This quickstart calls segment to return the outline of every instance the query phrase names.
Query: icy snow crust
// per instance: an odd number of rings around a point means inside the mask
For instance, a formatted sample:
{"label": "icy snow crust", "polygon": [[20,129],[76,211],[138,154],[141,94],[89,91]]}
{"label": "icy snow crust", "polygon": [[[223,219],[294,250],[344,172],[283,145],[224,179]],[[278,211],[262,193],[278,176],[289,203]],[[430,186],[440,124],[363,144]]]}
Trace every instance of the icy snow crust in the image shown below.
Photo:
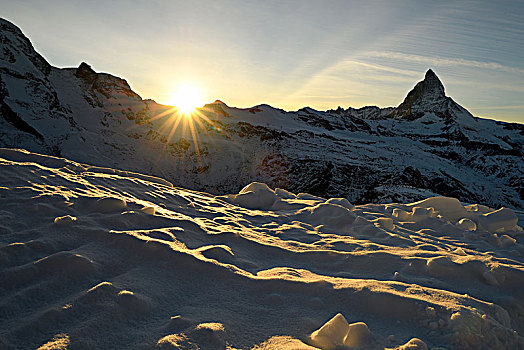
{"label": "icy snow crust", "polygon": [[455,198],[433,197],[414,203],[353,205],[345,199],[328,199],[271,188],[262,183],[250,183],[237,194],[217,196],[176,187],[164,180],[134,173],[102,168],[14,149],[0,149],[0,349],[38,348],[161,349],[434,349],[518,349],[524,347],[524,289],[523,234],[513,210],[475,205],[464,206]]}

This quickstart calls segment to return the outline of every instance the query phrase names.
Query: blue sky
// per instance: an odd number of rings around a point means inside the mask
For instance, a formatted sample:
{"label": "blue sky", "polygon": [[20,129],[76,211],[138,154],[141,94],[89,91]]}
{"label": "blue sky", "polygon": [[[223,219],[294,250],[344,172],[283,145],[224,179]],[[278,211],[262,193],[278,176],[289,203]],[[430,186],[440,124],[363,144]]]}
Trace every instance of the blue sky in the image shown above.
{"label": "blue sky", "polygon": [[199,87],[206,102],[220,99],[232,106],[245,107],[263,103],[290,110],[308,106],[322,110],[331,108],[368,105],[397,106],[416,82],[422,79],[426,70],[432,67],[444,84],[448,95],[477,116],[524,123],[524,1],[226,1],[56,1],[0,1],[1,17],[16,23],[32,41],[36,49],[55,66],[70,67],[85,61],[98,71],[108,72],[126,79],[142,97],[168,103],[172,93],[182,84],[191,84]]}

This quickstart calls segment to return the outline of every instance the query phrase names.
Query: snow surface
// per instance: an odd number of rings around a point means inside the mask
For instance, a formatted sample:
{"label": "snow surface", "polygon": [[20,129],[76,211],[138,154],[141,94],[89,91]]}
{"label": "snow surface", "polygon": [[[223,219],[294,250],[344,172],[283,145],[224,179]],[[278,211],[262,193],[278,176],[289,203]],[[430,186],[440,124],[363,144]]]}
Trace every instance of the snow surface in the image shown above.
{"label": "snow surface", "polygon": [[329,199],[267,187],[264,183],[250,183],[237,194],[218,196],[177,187],[159,178],[83,164],[15,149],[0,149],[0,348],[83,349],[406,349],[524,349],[524,235],[513,210],[492,208],[479,204],[464,206],[454,198],[434,197],[413,203],[351,205],[345,198]]}

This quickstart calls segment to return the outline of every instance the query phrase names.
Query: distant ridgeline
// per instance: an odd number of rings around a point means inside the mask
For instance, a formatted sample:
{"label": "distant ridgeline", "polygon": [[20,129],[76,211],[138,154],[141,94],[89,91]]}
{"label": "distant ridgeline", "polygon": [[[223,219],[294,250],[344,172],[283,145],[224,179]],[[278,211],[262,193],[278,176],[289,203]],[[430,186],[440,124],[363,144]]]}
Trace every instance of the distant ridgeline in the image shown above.
{"label": "distant ridgeline", "polygon": [[108,74],[98,73],[84,62],[77,68],[57,68],[52,66],[35,50],[18,27],[0,18],[0,147],[22,148],[35,152],[60,156],[101,166],[125,169],[162,177],[179,186],[218,194],[238,192],[247,183],[259,181],[297,193],[305,192],[324,197],[345,197],[353,203],[376,202],[409,202],[435,195],[451,196],[468,203],[482,203],[495,207],[505,206],[524,209],[524,126],[474,117],[465,109],[445,95],[444,87],[433,71],[429,70],[397,108],[364,107],[321,111],[305,108],[292,112],[288,112],[265,105],[244,109],[230,107],[219,100],[200,109],[199,123],[194,122],[196,143],[185,120],[179,124],[171,108],[142,98],[133,91],[125,80]]}

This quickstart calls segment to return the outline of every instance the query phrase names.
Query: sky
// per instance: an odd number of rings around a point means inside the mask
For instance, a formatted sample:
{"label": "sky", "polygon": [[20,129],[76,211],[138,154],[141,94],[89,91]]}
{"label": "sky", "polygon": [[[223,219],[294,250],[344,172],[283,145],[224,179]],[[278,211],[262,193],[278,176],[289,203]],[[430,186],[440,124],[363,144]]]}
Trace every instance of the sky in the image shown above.
{"label": "sky", "polygon": [[16,24],[32,42],[35,48],[52,64],[59,67],[74,67],[85,61],[99,72],[107,72],[126,79],[138,94],[161,103],[169,103],[174,92],[182,85],[193,85],[199,89],[205,103],[219,99],[233,107],[249,107],[264,103],[288,110],[295,110],[307,106],[320,110],[375,105],[382,107],[398,105],[429,68],[433,69],[445,86],[447,95],[477,116],[507,121],[524,123],[524,1],[429,1],[423,0],[369,1],[275,1],[193,0],[176,1],[22,0],[0,0],[0,16]]}

